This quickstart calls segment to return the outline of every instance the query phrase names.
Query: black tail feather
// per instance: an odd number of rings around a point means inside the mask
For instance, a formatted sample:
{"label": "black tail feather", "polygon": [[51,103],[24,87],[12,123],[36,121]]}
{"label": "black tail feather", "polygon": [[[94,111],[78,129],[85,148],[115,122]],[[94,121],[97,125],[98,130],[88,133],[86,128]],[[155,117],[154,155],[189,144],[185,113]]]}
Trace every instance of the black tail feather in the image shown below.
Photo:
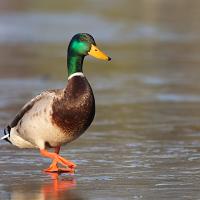
{"label": "black tail feather", "polygon": [[[6,126],[8,127],[4,129],[4,135],[5,135],[9,134],[9,138],[10,137],[10,133],[11,127],[10,126]],[[11,143],[8,138],[5,138],[4,140],[10,143]]]}

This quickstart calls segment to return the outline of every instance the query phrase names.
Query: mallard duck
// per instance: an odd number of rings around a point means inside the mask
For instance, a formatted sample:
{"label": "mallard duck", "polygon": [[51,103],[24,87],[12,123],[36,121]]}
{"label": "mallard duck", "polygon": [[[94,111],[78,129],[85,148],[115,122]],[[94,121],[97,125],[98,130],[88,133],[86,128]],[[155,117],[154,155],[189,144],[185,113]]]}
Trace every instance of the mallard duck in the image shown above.
{"label": "mallard duck", "polygon": [[[67,61],[68,73],[68,83],[64,89],[48,90],[43,92],[25,104],[10,124],[4,130],[4,135],[1,139],[6,141],[20,148],[38,148],[42,156],[52,159],[52,163],[48,168],[43,171],[47,172],[74,172],[76,165],[71,161],[67,160],[59,155],[60,147],[74,140],[84,133],[93,121],[95,114],[95,101],[92,89],[82,70],[82,67],[85,56],[90,55],[96,58],[108,61],[112,59],[97,48],[94,38],[90,34],[84,33],[80,33],[75,35],[74,35],[69,44],[68,49]],[[55,152],[49,152],[47,148],[54,148]],[[64,167],[62,168],[58,167],[59,162]]]}

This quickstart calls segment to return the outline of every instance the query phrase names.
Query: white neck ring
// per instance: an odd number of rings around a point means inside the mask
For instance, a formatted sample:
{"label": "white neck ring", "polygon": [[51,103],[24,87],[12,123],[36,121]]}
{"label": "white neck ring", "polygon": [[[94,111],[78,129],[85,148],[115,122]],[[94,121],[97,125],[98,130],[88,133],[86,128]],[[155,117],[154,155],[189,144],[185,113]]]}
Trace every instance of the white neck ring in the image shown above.
{"label": "white neck ring", "polygon": [[79,76],[84,77],[84,74],[81,72],[77,72],[72,74],[68,77],[68,80],[76,76]]}

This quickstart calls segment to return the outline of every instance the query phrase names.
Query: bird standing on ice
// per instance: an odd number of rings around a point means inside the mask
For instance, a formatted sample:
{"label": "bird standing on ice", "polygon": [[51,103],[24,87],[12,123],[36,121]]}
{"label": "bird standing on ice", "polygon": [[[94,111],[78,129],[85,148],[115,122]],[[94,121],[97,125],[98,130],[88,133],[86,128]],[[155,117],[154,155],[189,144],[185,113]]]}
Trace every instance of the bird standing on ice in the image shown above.
{"label": "bird standing on ice", "polygon": [[[76,165],[72,162],[65,159],[59,155],[61,145],[68,143],[74,140],[84,133],[85,131],[90,125],[93,120],[95,113],[95,99],[90,85],[82,71],[82,67],[85,56],[89,55],[108,61],[112,59],[98,49],[92,36],[86,33],[78,33],[71,40],[68,49],[67,63],[68,69],[68,83],[64,89],[51,90],[45,91],[28,102],[19,112],[11,123],[7,127],[4,131],[5,136],[1,138],[20,148],[39,148],[41,155],[52,159],[52,164],[46,169],[43,171],[50,172],[74,172]],[[54,148],[55,152],[54,153],[46,151],[49,148]],[[57,166],[59,162],[63,167],[62,169]]]}

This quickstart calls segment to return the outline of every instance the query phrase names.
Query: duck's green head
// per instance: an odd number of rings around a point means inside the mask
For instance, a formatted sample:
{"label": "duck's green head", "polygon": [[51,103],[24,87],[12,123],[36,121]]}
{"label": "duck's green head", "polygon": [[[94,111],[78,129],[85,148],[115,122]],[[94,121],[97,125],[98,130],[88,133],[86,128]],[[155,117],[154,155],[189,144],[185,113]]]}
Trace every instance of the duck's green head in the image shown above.
{"label": "duck's green head", "polygon": [[68,49],[68,74],[70,75],[77,72],[82,72],[82,66],[83,60],[85,56],[90,55],[96,58],[109,61],[111,58],[97,48],[94,38],[89,34],[87,33],[79,33],[75,35],[74,35],[70,42]]}

